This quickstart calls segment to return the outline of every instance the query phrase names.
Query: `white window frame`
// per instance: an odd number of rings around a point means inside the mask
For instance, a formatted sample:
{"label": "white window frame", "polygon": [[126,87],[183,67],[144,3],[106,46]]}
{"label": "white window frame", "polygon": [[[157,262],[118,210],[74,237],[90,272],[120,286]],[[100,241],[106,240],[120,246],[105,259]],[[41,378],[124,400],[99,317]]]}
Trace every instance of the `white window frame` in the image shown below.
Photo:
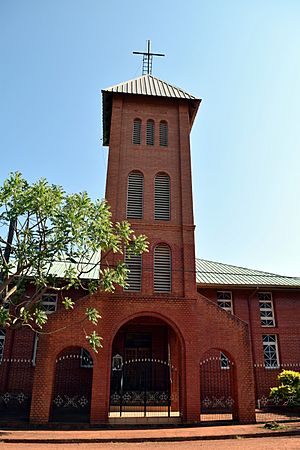
{"label": "white window frame", "polygon": [[259,304],[260,314],[260,318],[261,326],[264,327],[275,327],[276,325],[274,311],[273,301],[271,292],[259,292],[258,294]]}
{"label": "white window frame", "polygon": [[93,360],[90,354],[86,349],[82,348],[81,347],[80,354],[80,367],[83,368],[93,368]]}
{"label": "white window frame", "polygon": [[38,333],[35,333],[34,338],[33,350],[32,357],[32,366],[36,367],[36,359],[38,347],[39,337]]}
{"label": "white window frame", "polygon": [[47,294],[43,294],[40,304],[43,310],[47,315],[52,314],[57,311],[57,301],[58,297],[57,294],[49,293]]}
{"label": "white window frame", "polygon": [[219,307],[232,314],[233,314],[233,303],[232,292],[230,291],[217,291],[217,303]]}
{"label": "white window frame", "polygon": [[6,331],[2,329],[0,329],[0,365],[3,357],[5,344]]}
{"label": "white window frame", "polygon": [[[279,360],[278,343],[278,338],[276,334],[273,334],[269,335],[263,335],[262,337],[263,345],[264,367],[267,369],[278,369],[280,366]],[[271,353],[272,351],[273,355]]]}

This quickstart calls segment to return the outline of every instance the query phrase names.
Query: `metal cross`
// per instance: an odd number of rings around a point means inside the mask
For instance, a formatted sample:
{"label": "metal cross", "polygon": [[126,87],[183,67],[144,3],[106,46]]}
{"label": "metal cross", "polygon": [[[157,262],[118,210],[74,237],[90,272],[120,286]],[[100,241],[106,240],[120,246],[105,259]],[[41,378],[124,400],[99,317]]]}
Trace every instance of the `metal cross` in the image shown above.
{"label": "metal cross", "polygon": [[153,56],[165,56],[164,54],[156,53],[152,53],[151,50],[151,41],[149,40],[147,40],[147,51],[145,52],[140,52],[134,51],[133,54],[139,54],[143,55],[143,60],[142,75],[151,74],[152,74],[152,64]]}

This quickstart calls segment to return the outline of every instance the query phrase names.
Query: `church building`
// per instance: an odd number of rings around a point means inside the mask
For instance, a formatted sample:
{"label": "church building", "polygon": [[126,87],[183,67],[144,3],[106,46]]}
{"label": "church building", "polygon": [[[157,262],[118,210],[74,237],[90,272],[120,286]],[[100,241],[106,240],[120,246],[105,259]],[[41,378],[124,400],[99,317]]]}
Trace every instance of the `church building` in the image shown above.
{"label": "church building", "polygon": [[[109,148],[106,190],[106,198],[111,208],[113,221],[128,220],[137,234],[146,234],[149,242],[149,253],[125,259],[130,271],[127,289],[117,288],[114,294],[99,292],[84,297],[82,292],[74,290],[73,297],[82,297],[71,315],[66,312],[53,293],[45,295],[44,304],[51,316],[47,325],[48,331],[65,327],[65,332],[36,337],[28,330],[11,331],[0,334],[0,409],[2,417],[27,420],[34,425],[52,422],[86,422],[94,425],[115,424],[199,423],[217,419],[248,423],[255,423],[257,411],[267,403],[270,387],[276,385],[278,373],[285,367],[300,371],[300,278],[291,278],[195,258],[194,228],[190,148],[190,133],[202,100],[150,74],[103,89],[103,144]],[[104,347],[96,354],[89,349],[84,334],[78,331],[76,320],[88,306],[96,306],[103,316],[98,325]],[[120,255],[114,255],[110,262],[115,264]]]}

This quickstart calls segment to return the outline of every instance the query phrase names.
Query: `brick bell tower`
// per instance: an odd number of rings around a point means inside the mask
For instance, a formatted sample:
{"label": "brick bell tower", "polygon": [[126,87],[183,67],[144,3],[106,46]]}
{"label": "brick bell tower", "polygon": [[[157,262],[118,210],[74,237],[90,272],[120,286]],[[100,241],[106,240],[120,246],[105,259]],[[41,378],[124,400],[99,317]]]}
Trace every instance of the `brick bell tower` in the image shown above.
{"label": "brick bell tower", "polygon": [[106,198],[111,207],[112,216],[114,221],[128,220],[137,234],[146,234],[150,244],[148,254],[133,258],[127,261],[130,270],[129,287],[126,291],[118,290],[119,294],[124,296],[153,297],[196,298],[194,235],[194,227],[192,193],[190,151],[190,131],[201,100],[180,89],[149,74],[140,77],[108,88],[103,90],[103,145],[109,145]]}

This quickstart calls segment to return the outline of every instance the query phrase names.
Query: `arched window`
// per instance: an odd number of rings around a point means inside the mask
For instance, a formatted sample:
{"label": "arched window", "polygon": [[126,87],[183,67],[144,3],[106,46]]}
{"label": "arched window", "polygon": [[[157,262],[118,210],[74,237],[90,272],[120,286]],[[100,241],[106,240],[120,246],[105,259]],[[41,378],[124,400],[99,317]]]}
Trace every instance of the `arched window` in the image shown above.
{"label": "arched window", "polygon": [[127,200],[127,219],[141,219],[143,216],[143,201],[144,179],[143,174],[139,172],[131,172],[128,176]]}
{"label": "arched window", "polygon": [[156,220],[170,220],[170,178],[168,174],[162,173],[158,173],[155,177],[155,211],[154,215]]}
{"label": "arched window", "polygon": [[126,251],[125,252],[125,256],[124,261],[126,265],[129,270],[129,273],[127,279],[128,286],[124,289],[126,290],[131,291],[140,291],[141,289],[142,266],[142,255],[128,255]]}
{"label": "arched window", "polygon": [[132,140],[133,138],[133,144],[141,144],[141,123],[142,123],[140,119],[136,118],[133,123],[133,135]]}
{"label": "arched window", "polygon": [[146,130],[146,144],[149,145],[154,145],[154,121],[150,119],[147,121]]}
{"label": "arched window", "polygon": [[159,136],[160,146],[164,146],[164,147],[168,146],[168,125],[166,121],[161,121],[159,125]]}
{"label": "arched window", "polygon": [[171,251],[169,246],[165,244],[160,244],[155,247],[154,252],[154,292],[171,292]]}

